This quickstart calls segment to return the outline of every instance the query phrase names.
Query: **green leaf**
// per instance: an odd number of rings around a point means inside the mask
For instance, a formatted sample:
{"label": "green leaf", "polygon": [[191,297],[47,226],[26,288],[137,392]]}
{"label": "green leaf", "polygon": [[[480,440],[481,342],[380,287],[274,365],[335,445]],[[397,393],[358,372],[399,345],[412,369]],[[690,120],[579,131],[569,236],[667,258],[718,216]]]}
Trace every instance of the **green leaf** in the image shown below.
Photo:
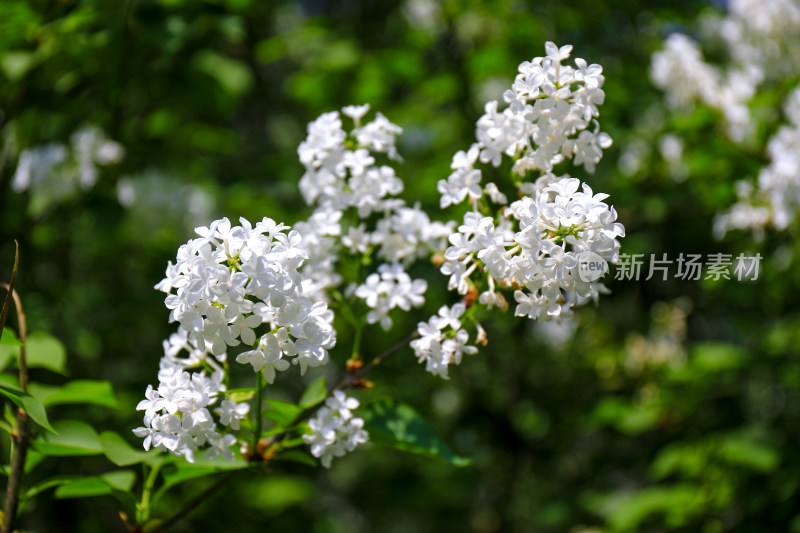
{"label": "green leaf", "polygon": [[7,77],[14,82],[17,81],[36,65],[36,54],[26,51],[9,51],[2,55],[0,59],[0,68]]}
{"label": "green leaf", "polygon": [[297,449],[289,450],[279,453],[272,461],[280,461],[280,460],[305,464],[312,467],[316,467],[318,464],[317,460],[313,458],[307,450]]}
{"label": "green leaf", "polygon": [[269,409],[263,412],[264,417],[280,426],[287,426],[294,421],[297,416],[304,410],[301,407],[291,403],[275,399],[266,399],[265,401]]}
{"label": "green leaf", "polygon": [[188,463],[177,463],[162,470],[162,475],[164,483],[159,489],[155,496],[156,500],[160,499],[167,490],[183,482],[201,478],[219,473],[222,470],[212,467],[198,467],[196,466],[188,467]]}
{"label": "green leaf", "polygon": [[684,525],[690,516],[695,515],[701,510],[705,502],[703,491],[700,487],[690,484],[679,484],[672,486],[657,486],[647,487],[635,492],[622,491],[604,496],[593,503],[594,511],[606,517],[610,532],[624,532],[637,531],[639,525],[655,515],[664,515],[665,521],[674,528]]}
{"label": "green leaf", "polygon": [[42,427],[50,431],[55,431],[49,422],[44,408],[40,402],[27,393],[16,387],[0,381],[0,393],[8,398],[19,407],[25,410],[32,420]]}
{"label": "green leaf", "polygon": [[111,383],[107,381],[75,380],[67,383],[60,388],[56,388],[44,395],[39,397],[44,406],[49,407],[54,405],[71,404],[90,404],[103,406],[117,409],[119,405],[115,397]]}
{"label": "green leaf", "polygon": [[20,342],[13,330],[9,328],[4,329],[0,335],[0,345],[11,346],[23,346],[23,342]]}
{"label": "green leaf", "polygon": [[44,455],[53,456],[65,456],[94,455],[103,453],[103,448],[98,435],[94,429],[86,423],[75,420],[65,420],[54,423],[54,427],[58,434],[46,434],[33,442],[33,448]]}
{"label": "green leaf", "polygon": [[[249,463],[240,457],[238,457],[233,460],[227,460],[220,456],[213,459],[208,459],[204,454],[200,453],[195,455],[195,459],[194,463],[187,463],[190,468],[195,467],[212,467],[221,470],[233,470],[242,469],[248,467]],[[238,451],[236,455],[238,456]]]}
{"label": "green leaf", "polygon": [[111,495],[116,491],[128,492],[133,487],[136,477],[134,472],[127,470],[108,472],[100,476],[84,478],[66,482],[57,488],[54,496],[59,499],[88,497],[104,495]]}
{"label": "green leaf", "polygon": [[767,473],[774,471],[780,462],[780,456],[776,450],[767,444],[758,442],[745,436],[732,436],[723,440],[718,453],[723,460],[730,464],[739,466],[760,472]]}
{"label": "green leaf", "polygon": [[52,432],[58,432],[50,425],[44,406],[30,395],[25,395],[20,398],[22,406],[32,420],[42,427]]}
{"label": "green leaf", "polygon": [[230,400],[238,403],[248,401],[255,396],[255,388],[250,387],[248,388],[232,389],[227,391],[228,397]]}
{"label": "green leaf", "polygon": [[378,444],[387,445],[406,452],[440,458],[456,466],[465,466],[471,463],[470,459],[456,455],[439,439],[431,425],[409,405],[389,399],[381,399],[368,404],[358,412],[364,419],[366,428],[370,435],[370,440]]}
{"label": "green leaf", "polygon": [[267,477],[255,478],[245,482],[243,491],[250,496],[247,500],[246,504],[262,512],[276,513],[288,507],[310,500],[314,494],[314,486],[311,481],[298,476],[278,475],[273,474]]}
{"label": "green leaf", "polygon": [[302,408],[311,407],[320,403],[327,397],[327,391],[325,381],[325,376],[318,378],[308,385],[301,398],[299,404]]}
{"label": "green leaf", "polygon": [[104,453],[108,459],[118,466],[126,466],[142,462],[150,458],[161,454],[160,450],[153,450],[147,451],[134,449],[119,435],[113,432],[105,431],[100,434],[99,439]]}
{"label": "green leaf", "polygon": [[26,341],[27,355],[27,364],[29,368],[44,368],[63,375],[65,374],[66,356],[66,351],[62,343],[57,339],[51,335],[43,332],[34,332],[28,336]]}
{"label": "green leaf", "polygon": [[206,50],[198,54],[194,59],[193,64],[196,69],[210,76],[227,92],[233,96],[239,96],[246,92],[252,87],[254,79],[249,67],[245,64],[231,58]]}

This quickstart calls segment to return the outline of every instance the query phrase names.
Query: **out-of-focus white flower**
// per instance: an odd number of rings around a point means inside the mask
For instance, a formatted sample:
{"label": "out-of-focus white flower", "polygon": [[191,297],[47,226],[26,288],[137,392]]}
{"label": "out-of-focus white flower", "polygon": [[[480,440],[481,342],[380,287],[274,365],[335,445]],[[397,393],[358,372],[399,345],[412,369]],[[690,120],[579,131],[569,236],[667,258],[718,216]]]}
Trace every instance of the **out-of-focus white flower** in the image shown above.
{"label": "out-of-focus white flower", "polygon": [[313,456],[319,458],[321,463],[324,467],[329,468],[334,457],[340,457],[353,450],[360,444],[366,443],[370,435],[363,429],[364,419],[353,416],[352,411],[359,407],[359,402],[354,398],[349,398],[341,391],[336,390],[333,397],[327,399],[325,405],[318,410],[315,417],[307,422],[312,433],[303,435],[304,442],[310,446],[310,450]]}

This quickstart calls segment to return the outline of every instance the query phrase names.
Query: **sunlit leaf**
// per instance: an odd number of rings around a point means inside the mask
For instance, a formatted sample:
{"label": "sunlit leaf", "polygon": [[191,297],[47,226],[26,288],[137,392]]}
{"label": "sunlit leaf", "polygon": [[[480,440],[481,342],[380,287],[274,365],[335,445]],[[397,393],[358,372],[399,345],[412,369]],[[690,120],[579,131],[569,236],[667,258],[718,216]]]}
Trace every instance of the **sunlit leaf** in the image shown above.
{"label": "sunlit leaf", "polygon": [[126,466],[142,462],[150,458],[161,454],[160,450],[155,450],[145,451],[141,449],[135,449],[128,444],[120,435],[109,431],[105,431],[100,434],[99,439],[104,453],[108,459],[118,466]]}
{"label": "sunlit leaf", "polygon": [[51,456],[61,456],[94,455],[104,453],[99,437],[94,429],[84,422],[73,420],[65,420],[54,423],[54,427],[57,434],[48,433],[33,442],[33,447],[40,453]]}
{"label": "sunlit leaf", "polygon": [[286,426],[293,422],[297,416],[301,413],[303,409],[297,405],[279,400],[273,399],[264,400],[269,408],[263,412],[264,417],[280,426]]}
{"label": "sunlit leaf", "polygon": [[13,330],[9,328],[4,328],[0,337],[0,345],[11,346],[22,346],[22,343],[17,337]]}
{"label": "sunlit leaf", "polygon": [[229,398],[233,401],[238,403],[247,401],[251,399],[255,396],[255,389],[251,387],[251,388],[230,389],[227,393]]}
{"label": "sunlit leaf", "polygon": [[119,405],[115,396],[112,385],[108,381],[76,380],[67,383],[63,386],[54,390],[41,401],[47,407],[64,404],[90,404],[99,405],[112,408],[118,408]]}
{"label": "sunlit leaf", "polygon": [[200,71],[214,78],[221,87],[227,92],[234,96],[238,96],[249,90],[253,84],[253,76],[247,65],[233,59],[208,50],[205,50],[197,55],[192,64]]}
{"label": "sunlit leaf", "polygon": [[370,435],[370,441],[390,446],[407,452],[441,458],[456,466],[465,466],[470,464],[470,460],[456,455],[441,441],[430,424],[409,405],[390,399],[381,399],[366,405],[358,411],[366,422],[365,426]]}
{"label": "sunlit leaf", "polygon": [[60,499],[90,497],[104,495],[110,495],[117,491],[121,491],[126,492],[131,490],[136,478],[134,471],[122,470],[107,473],[100,476],[78,479],[61,484],[55,491],[55,497]]}
{"label": "sunlit leaf", "polygon": [[55,431],[49,422],[44,408],[40,402],[30,395],[18,388],[0,381],[0,394],[4,395],[20,408],[24,409],[31,419],[42,427],[50,431]]}
{"label": "sunlit leaf", "polygon": [[325,381],[325,377],[316,378],[312,383],[311,382],[305,390],[300,400],[299,405],[302,407],[311,407],[323,401],[327,395],[327,391]]}
{"label": "sunlit leaf", "polygon": [[62,343],[52,335],[42,332],[35,332],[28,335],[26,342],[27,356],[27,364],[29,368],[44,368],[60,374],[65,374],[66,356],[66,351]]}

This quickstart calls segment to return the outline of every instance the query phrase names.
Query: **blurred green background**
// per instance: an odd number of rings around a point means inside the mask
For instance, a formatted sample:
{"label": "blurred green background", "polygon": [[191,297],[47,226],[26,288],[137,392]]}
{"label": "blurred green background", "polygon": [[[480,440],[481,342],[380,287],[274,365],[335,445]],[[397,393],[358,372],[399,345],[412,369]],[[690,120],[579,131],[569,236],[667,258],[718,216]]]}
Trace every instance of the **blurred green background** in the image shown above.
{"label": "blurred green background", "polygon": [[[668,118],[648,77],[649,58],[669,31],[691,28],[699,13],[720,8],[706,2],[490,1],[370,1],[2,0],[0,10],[0,279],[9,279],[15,238],[22,248],[18,288],[27,310],[29,330],[49,332],[65,343],[69,377],[113,381],[121,409],[55,407],[51,418],[80,418],[127,434],[141,422],[134,408],[147,385],[155,382],[162,341],[174,330],[156,285],[178,246],[192,236],[192,228],[219,217],[273,218],[290,224],[309,215],[296,186],[303,171],[295,153],[307,123],[322,112],[367,102],[405,130],[398,147],[405,161],[396,169],[407,185],[402,197],[422,204],[440,220],[436,182],[447,177],[453,152],[469,147],[484,101],[500,98],[521,61],[543,54],[545,40],[574,45],[574,55],[604,66],[606,99],[599,120],[615,141],[593,176],[574,174],[610,196],[628,232],[622,247],[626,253],[762,253],[759,281],[612,281],[610,294],[560,327],[499,315],[486,324],[490,345],[452,370],[449,382],[427,375],[408,349],[371,374],[377,386],[358,397],[394,396],[409,403],[428,418],[456,452],[474,461],[463,468],[370,445],[334,462],[330,470],[276,461],[266,474],[247,474],[174,529],[180,531],[437,532],[800,531],[800,349],[800,269],[795,228],[756,242],[743,233],[713,240],[712,217],[735,201],[734,180],[755,175],[765,161],[763,149],[736,146],[724,137],[718,116],[707,108]],[[101,167],[94,187],[33,187],[20,193],[11,187],[21,150],[69,141],[73,132],[94,125],[125,149],[120,163]],[[124,531],[114,499],[56,500],[46,491],[30,504],[21,521],[31,531]],[[686,138],[686,179],[678,181],[654,149],[636,171],[621,172],[618,159],[632,141],[656,142],[642,133],[654,121]],[[109,465],[102,458],[48,459],[30,477],[29,484],[46,475],[105,472]],[[370,328],[364,345],[377,351],[413,328],[419,316],[397,317],[391,336]],[[190,485],[156,502],[156,511],[164,513],[199,489]],[[334,376],[348,355],[349,332],[343,329],[328,372]],[[281,394],[297,396],[303,385],[289,372],[276,382]],[[760,96],[759,105],[770,111],[790,87],[774,87]],[[36,380],[57,385],[66,378],[44,369],[33,369]],[[776,115],[759,130],[760,145],[778,127]]]}

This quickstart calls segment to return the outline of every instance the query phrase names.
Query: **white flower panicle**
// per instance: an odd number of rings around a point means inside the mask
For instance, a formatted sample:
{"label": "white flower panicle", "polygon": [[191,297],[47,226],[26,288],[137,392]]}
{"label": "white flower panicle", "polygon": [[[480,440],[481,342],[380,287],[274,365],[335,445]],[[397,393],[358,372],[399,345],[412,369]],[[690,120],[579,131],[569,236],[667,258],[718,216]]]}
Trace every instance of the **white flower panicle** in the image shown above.
{"label": "white flower panicle", "polygon": [[[509,106],[500,113],[497,101],[486,104],[486,113],[477,122],[476,141],[468,150],[455,153],[449,178],[439,182],[442,209],[469,199],[474,210],[465,214],[462,223],[449,237],[440,271],[448,277],[448,289],[456,291],[468,302],[506,311],[508,302],[500,289],[514,289],[515,315],[544,320],[565,316],[575,307],[607,291],[599,279],[585,280],[580,275],[580,255],[590,251],[608,263],[616,262],[625,228],[617,220],[616,211],[604,202],[608,194],[595,194],[589,186],[567,175],[557,176],[550,171],[566,158],[592,173],[612,139],[599,131],[598,107],[604,101],[602,67],[577,58],[574,67],[564,64],[573,47],[546,43],[546,55],[521,64],[512,88],[503,94]],[[453,322],[445,335],[444,307],[439,315],[419,324],[420,339],[413,341],[415,352],[428,371],[446,378],[448,365],[461,362],[462,353],[475,353],[476,347],[466,345],[469,332]],[[498,166],[506,155],[514,160],[512,171],[524,178],[529,171],[539,172],[535,179],[517,179],[519,199],[508,205],[508,199],[494,182],[481,187],[481,162]],[[486,343],[485,332],[479,327],[474,342]],[[464,304],[457,304],[449,312],[463,314]]]}
{"label": "white flower panicle", "polygon": [[[138,409],[145,410],[144,426],[135,430],[135,434],[145,438],[144,447],[156,446],[192,461],[197,450],[205,446],[207,456],[221,455],[233,459],[231,447],[236,441],[234,435],[217,433],[215,420],[209,409],[225,391],[223,366],[228,348],[243,344],[247,348],[236,356],[236,361],[263,373],[268,383],[273,383],[276,372],[288,369],[291,363],[299,365],[303,374],[307,368],[324,364],[336,340],[332,313],[325,302],[312,300],[304,294],[303,277],[298,271],[308,255],[298,233],[267,218],[254,225],[240,218],[241,226],[232,226],[227,218],[218,220],[208,226],[195,229],[199,237],[179,247],[176,263],[169,263],[165,277],[155,288],[167,293],[165,304],[171,311],[169,320],[181,323],[178,332],[165,341],[158,389],[149,388]],[[250,407],[224,397],[215,412],[221,425],[237,430]],[[205,368],[212,369],[212,377],[206,377]]]}
{"label": "white flower panicle", "polygon": [[756,189],[747,181],[739,181],[736,187],[738,202],[728,211],[719,215],[715,221],[714,232],[719,239],[728,231],[734,229],[750,229],[758,239],[762,237],[764,228],[769,225],[778,230],[785,230],[795,218],[800,206],[800,85],[788,96],[784,106],[784,111],[789,123],[781,127],[769,141],[767,147],[770,162],[759,174]]}
{"label": "white flower panicle", "polygon": [[[124,151],[121,145],[107,138],[103,132],[96,127],[90,126],[76,131],[71,137],[69,144],[57,143],[50,143],[24,150],[20,153],[18,163],[11,184],[13,191],[20,193],[28,190],[31,198],[28,208],[33,215],[38,216],[51,207],[93,187],[98,179],[99,171],[98,167],[106,167],[117,163],[124,157]],[[9,139],[12,147],[16,141],[13,132]]]}
{"label": "white flower panicle", "polygon": [[402,181],[396,177],[394,169],[386,165],[377,165],[374,155],[382,154],[393,160],[399,159],[395,146],[396,136],[402,133],[402,128],[391,123],[379,112],[375,119],[364,126],[360,126],[361,119],[369,109],[369,105],[345,107],[344,113],[354,119],[356,127],[349,132],[345,132],[339,113],[334,111],[322,115],[308,126],[308,137],[299,145],[298,152],[301,162],[305,167],[306,171],[300,182],[300,189],[307,203],[340,210],[355,206],[362,218],[375,211],[382,211],[385,196],[398,194],[403,188]]}
{"label": "white flower panicle", "polygon": [[334,457],[340,457],[353,450],[360,444],[366,443],[370,435],[363,429],[364,420],[353,415],[352,411],[359,406],[358,400],[346,396],[344,392],[336,390],[333,395],[326,400],[325,405],[318,410],[315,417],[309,421],[310,434],[303,435],[304,442],[310,446],[310,450],[313,456],[319,458],[323,466],[329,468]]}
{"label": "white flower panicle", "polygon": [[295,225],[309,252],[308,259],[302,270],[304,292],[315,301],[329,301],[328,290],[339,287],[343,280],[336,267],[342,257],[357,256],[368,258],[373,255],[385,262],[378,271],[367,275],[352,292],[371,309],[367,318],[369,323],[380,323],[385,330],[391,328],[392,320],[387,313],[396,307],[405,311],[423,304],[427,284],[422,280],[412,280],[404,270],[404,266],[441,248],[452,230],[451,226],[432,221],[418,206],[411,207],[395,196],[403,191],[403,184],[391,166],[377,164],[381,157],[394,161],[400,160],[394,143],[402,130],[378,112],[374,120],[362,125],[363,119],[369,111],[369,105],[345,107],[342,111],[355,125],[350,131],[345,132],[339,112],[325,113],[308,126],[308,137],[299,145],[298,154],[306,171],[300,185],[305,200],[316,208],[309,220]]}
{"label": "white flower panicle", "polygon": [[555,165],[568,158],[592,172],[602,156],[602,150],[611,146],[611,138],[600,130],[595,118],[598,114],[598,107],[604,100],[602,67],[579,58],[575,59],[575,67],[561,63],[570,57],[572,45],[560,47],[549,41],[546,45],[547,55],[522,63],[511,89],[506,91],[503,96],[508,107],[500,112],[497,101],[489,101],[485,107],[485,113],[478,121],[476,127],[476,142],[468,151],[455,153],[451,166],[453,172],[438,184],[442,208],[463,202],[468,197],[476,201],[486,192],[494,203],[505,203],[494,184],[488,184],[485,192],[481,187],[481,170],[474,168],[478,161],[498,167],[504,155],[514,159],[513,171],[522,176],[532,170],[549,173]]}
{"label": "white flower panicle", "polygon": [[731,63],[727,69],[706,63],[696,41],[686,35],[670,34],[665,41],[663,49],[653,54],[651,66],[651,77],[655,85],[665,91],[668,103],[673,107],[689,108],[696,103],[702,103],[721,112],[725,119],[728,135],[735,141],[744,140],[753,130],[753,122],[748,106],[757,89],[765,80],[781,76],[796,76],[800,68],[800,42],[796,37],[800,31],[800,4],[795,0],[772,0],[768,2],[753,0],[729,0],[727,13],[723,16],[705,18],[705,31],[712,40],[721,36]]}
{"label": "white flower panicle", "polygon": [[583,299],[594,298],[606,288],[598,281],[583,281],[579,273],[579,254],[592,251],[608,263],[616,262],[620,245],[617,238],[624,236],[624,227],[616,221],[616,211],[603,202],[607,195],[594,193],[586,183],[579,192],[580,180],[563,176],[546,187],[511,204],[498,225],[494,218],[470,212],[465,215],[463,224],[450,238],[451,245],[445,252],[445,262],[441,268],[442,273],[450,276],[448,287],[465,296],[470,288],[470,278],[475,272],[488,273],[487,290],[480,295],[479,302],[491,307],[503,307],[504,302],[494,290],[495,286],[515,288],[516,316],[548,319],[562,315]]}
{"label": "white flower panicle", "polygon": [[[272,360],[264,375],[269,379],[274,377],[273,369],[284,369],[286,365],[274,364],[275,359],[288,358],[304,372],[308,366],[319,366],[327,361],[327,352],[335,343],[336,335],[332,325],[333,314],[324,302],[314,301],[304,295],[301,275],[298,271],[308,254],[298,233],[267,218],[252,226],[246,219],[240,219],[242,226],[232,226],[227,219],[217,220],[208,227],[196,228],[199,237],[180,247],[175,264],[169,263],[165,279],[155,287],[168,293],[164,303],[171,311],[170,320],[179,322],[180,326],[198,346],[208,345],[215,356],[222,356],[229,346],[244,344],[253,348],[236,356],[238,362],[252,365],[255,371],[260,371]],[[257,338],[255,330],[263,324],[269,331]]]}
{"label": "white flower panicle", "polygon": [[[147,450],[154,446],[177,456],[185,456],[190,462],[194,462],[196,452],[203,447],[207,457],[212,459],[220,455],[227,459],[234,459],[234,452],[230,449],[237,441],[232,434],[219,432],[211,410],[226,393],[223,369],[217,369],[209,377],[205,371],[191,372],[186,370],[187,363],[199,355],[197,349],[187,344],[182,347],[190,353],[190,358],[176,358],[179,338],[173,337],[170,342],[165,342],[165,355],[162,359],[158,376],[159,384],[156,389],[148,385],[144,399],[137,406],[137,410],[144,411],[144,425],[134,430],[134,434],[144,439],[143,446]],[[221,425],[239,429],[239,421],[245,417],[249,410],[249,405],[224,399],[216,411]]]}

